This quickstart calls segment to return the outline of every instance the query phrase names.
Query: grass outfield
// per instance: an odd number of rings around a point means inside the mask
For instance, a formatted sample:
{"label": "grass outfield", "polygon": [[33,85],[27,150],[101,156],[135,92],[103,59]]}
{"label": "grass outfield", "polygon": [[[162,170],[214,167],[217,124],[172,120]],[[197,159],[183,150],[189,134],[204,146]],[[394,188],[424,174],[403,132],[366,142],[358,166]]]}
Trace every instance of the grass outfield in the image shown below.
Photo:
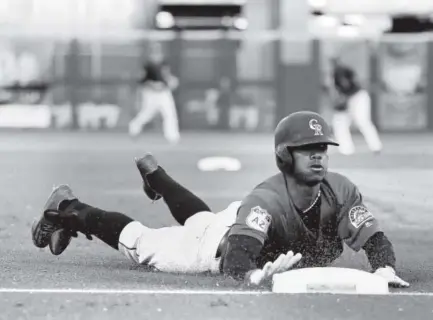
{"label": "grass outfield", "polygon": [[[232,200],[239,200],[257,184],[275,172],[272,151],[272,135],[184,134],[181,144],[171,148],[159,135],[144,136],[132,141],[124,134],[110,133],[4,132],[0,132],[1,211],[0,216],[0,319],[47,319],[52,318],[73,319],[116,319],[120,316],[148,315],[143,318],[180,319],[282,319],[338,319],[429,318],[432,312],[430,292],[433,292],[431,213],[433,206],[432,188],[433,182],[433,137],[428,135],[383,135],[385,149],[381,155],[375,156],[368,152],[363,141],[357,136],[358,154],[346,158],[331,150],[330,169],[345,173],[359,186],[367,203],[395,245],[400,275],[413,285],[401,295],[381,297],[361,297],[319,295],[281,296],[250,292],[240,295],[216,294],[199,294],[200,290],[241,290],[236,284],[221,277],[185,276],[147,272],[144,268],[133,265],[117,252],[97,241],[88,241],[83,237],[74,240],[62,256],[52,256],[47,249],[39,250],[31,243],[30,226],[43,205],[54,184],[68,183],[83,201],[105,209],[124,212],[152,227],[170,226],[175,223],[162,202],[151,203],[142,193],[140,178],[132,158],[152,150],[162,165],[177,179],[206,200],[214,211],[223,210]],[[228,156],[238,157],[243,166],[239,172],[200,172],[197,168],[197,161],[204,156]],[[365,269],[368,265],[363,253],[356,254],[347,250],[335,265]],[[48,289],[43,292],[29,293],[36,289]],[[76,292],[64,292],[72,287]],[[163,294],[162,290],[169,290],[170,294]],[[191,290],[186,294],[178,290]]]}

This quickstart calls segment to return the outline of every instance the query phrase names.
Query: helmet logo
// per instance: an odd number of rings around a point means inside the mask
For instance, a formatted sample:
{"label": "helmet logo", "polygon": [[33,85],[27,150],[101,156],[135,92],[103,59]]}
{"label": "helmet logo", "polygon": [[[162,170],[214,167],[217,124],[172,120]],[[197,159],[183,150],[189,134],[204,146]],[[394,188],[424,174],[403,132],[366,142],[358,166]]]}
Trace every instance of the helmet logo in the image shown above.
{"label": "helmet logo", "polygon": [[317,122],[319,121],[315,119],[311,119],[309,122],[309,126],[313,131],[314,129],[314,135],[317,136],[322,136],[323,134],[322,130],[322,126]]}

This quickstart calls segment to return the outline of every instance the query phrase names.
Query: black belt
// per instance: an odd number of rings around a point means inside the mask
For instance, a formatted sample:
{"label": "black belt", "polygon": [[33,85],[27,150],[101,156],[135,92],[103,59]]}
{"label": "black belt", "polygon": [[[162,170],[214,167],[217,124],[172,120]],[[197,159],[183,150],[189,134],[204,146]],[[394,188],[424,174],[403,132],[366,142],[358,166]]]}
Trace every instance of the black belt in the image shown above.
{"label": "black belt", "polygon": [[230,230],[229,228],[223,236],[218,246],[216,253],[215,258],[219,258],[223,256],[225,253],[228,241],[228,237],[229,231]]}

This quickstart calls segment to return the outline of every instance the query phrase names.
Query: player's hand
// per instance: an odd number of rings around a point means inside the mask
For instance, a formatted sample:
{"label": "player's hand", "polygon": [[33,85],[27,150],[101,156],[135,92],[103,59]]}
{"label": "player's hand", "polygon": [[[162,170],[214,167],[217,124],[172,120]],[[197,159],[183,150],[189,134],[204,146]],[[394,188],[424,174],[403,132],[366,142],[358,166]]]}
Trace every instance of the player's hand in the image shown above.
{"label": "player's hand", "polygon": [[389,266],[381,268],[378,269],[373,273],[381,277],[388,281],[389,286],[399,288],[406,288],[410,286],[410,284],[399,277],[397,276],[395,270],[391,267]]}
{"label": "player's hand", "polygon": [[291,250],[286,254],[282,254],[273,262],[268,262],[264,265],[263,269],[259,269],[255,270],[250,274],[249,279],[249,283],[255,285],[260,285],[264,281],[271,278],[275,274],[285,272],[289,270],[297,263],[301,260],[302,256],[300,253],[294,254]]}

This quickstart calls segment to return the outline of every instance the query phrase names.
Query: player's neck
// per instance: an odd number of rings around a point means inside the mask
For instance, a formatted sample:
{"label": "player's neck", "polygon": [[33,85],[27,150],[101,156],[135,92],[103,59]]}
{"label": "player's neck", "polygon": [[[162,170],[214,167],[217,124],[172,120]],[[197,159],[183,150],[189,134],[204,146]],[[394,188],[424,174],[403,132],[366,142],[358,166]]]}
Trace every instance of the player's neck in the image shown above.
{"label": "player's neck", "polygon": [[320,184],[315,185],[311,186],[300,184],[294,178],[290,176],[286,176],[287,186],[288,192],[295,206],[301,210],[303,210],[309,207],[313,201],[315,201],[320,191]]}

